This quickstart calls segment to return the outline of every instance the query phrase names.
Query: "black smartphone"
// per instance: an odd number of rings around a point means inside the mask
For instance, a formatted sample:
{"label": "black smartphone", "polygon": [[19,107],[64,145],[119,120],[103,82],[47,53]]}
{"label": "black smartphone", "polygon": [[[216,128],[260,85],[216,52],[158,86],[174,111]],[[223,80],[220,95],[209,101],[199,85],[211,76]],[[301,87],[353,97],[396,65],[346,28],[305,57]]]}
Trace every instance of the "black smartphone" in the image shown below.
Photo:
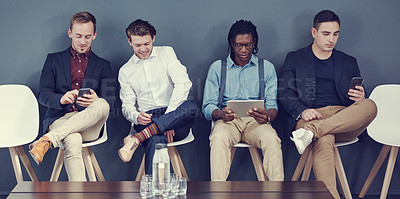
{"label": "black smartphone", "polygon": [[84,94],[90,94],[90,88],[82,88],[80,89],[79,90],[78,97],[83,97]]}
{"label": "black smartphone", "polygon": [[355,89],[356,86],[361,86],[363,84],[364,78],[362,77],[353,77],[350,84],[349,89]]}

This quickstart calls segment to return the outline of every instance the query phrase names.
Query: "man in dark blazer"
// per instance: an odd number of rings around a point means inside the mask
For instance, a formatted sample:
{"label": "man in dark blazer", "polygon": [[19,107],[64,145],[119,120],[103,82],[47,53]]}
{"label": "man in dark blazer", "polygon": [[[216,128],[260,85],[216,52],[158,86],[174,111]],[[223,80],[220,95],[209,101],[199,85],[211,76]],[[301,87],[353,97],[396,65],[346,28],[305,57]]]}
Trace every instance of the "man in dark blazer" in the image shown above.
{"label": "man in dark blazer", "polygon": [[352,78],[361,76],[356,59],[344,53],[334,49],[339,35],[340,19],[333,11],[323,10],[314,17],[314,26],[311,31],[315,42],[309,46],[287,54],[282,70],[279,87],[279,100],[289,115],[286,124],[288,133],[292,131],[292,138],[300,155],[310,145],[313,149],[313,168],[317,180],[322,180],[335,198],[340,198],[336,188],[336,183],[333,153],[335,141],[346,141],[354,139],[361,134],[375,117],[377,112],[376,104],[371,100],[365,98],[364,88],[360,85],[352,89],[348,89]]}
{"label": "man in dark blazer", "polygon": [[[65,167],[70,181],[86,181],[84,165],[82,155],[82,142],[98,139],[100,130],[104,125],[108,117],[109,111],[109,104],[103,97],[113,98],[111,93],[106,96],[107,84],[112,83],[112,73],[110,63],[94,54],[91,50],[92,41],[96,38],[96,20],[94,16],[88,12],[78,12],[71,19],[68,34],[71,39],[72,43],[70,47],[64,51],[48,55],[44,65],[40,79],[39,92],[39,103],[49,108],[48,109],[43,122],[43,130],[45,134],[37,141],[32,144],[30,153],[35,161],[40,164],[49,148],[57,146],[62,143],[65,151]],[[79,89],[88,88],[86,93],[81,96]]]}

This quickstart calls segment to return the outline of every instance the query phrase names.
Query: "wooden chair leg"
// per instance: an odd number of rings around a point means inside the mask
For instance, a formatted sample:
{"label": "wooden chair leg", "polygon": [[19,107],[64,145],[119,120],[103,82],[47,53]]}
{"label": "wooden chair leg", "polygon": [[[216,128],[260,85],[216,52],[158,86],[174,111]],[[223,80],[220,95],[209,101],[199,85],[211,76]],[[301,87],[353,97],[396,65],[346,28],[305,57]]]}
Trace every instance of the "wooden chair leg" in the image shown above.
{"label": "wooden chair leg", "polygon": [[99,182],[100,181],[105,181],[105,179],[100,167],[96,158],[91,148],[92,147],[87,147],[88,149],[89,154],[92,161],[95,174]]}
{"label": "wooden chair leg", "polygon": [[96,178],[94,170],[92,161],[91,160],[90,153],[89,155],[88,147],[84,147],[83,150],[83,158],[85,165],[88,176],[90,181],[97,181]]}
{"label": "wooden chair leg", "polygon": [[176,147],[172,146],[173,147],[168,147],[168,151],[170,159],[174,172],[175,173],[179,176],[182,176],[180,165],[177,157],[177,152]]}
{"label": "wooden chair leg", "polygon": [[251,156],[254,168],[255,169],[258,180],[259,181],[266,181],[266,175],[263,168],[262,163],[260,156],[256,147],[250,147],[248,148]]}
{"label": "wooden chair leg", "polygon": [[188,182],[189,180],[189,179],[188,175],[184,166],[181,158],[178,152],[179,151],[176,151],[178,162],[180,166],[180,170],[183,177],[184,176],[187,180]]}
{"label": "wooden chair leg", "polygon": [[32,181],[39,181],[35,172],[34,171],[30,161],[29,160],[23,147],[24,146],[17,146],[16,148],[20,159],[24,166],[26,170]]}
{"label": "wooden chair leg", "polygon": [[63,165],[64,159],[64,150],[60,148],[59,148],[57,156],[53,169],[51,176],[50,181],[58,181],[59,176]]}
{"label": "wooden chair leg", "polygon": [[145,173],[145,167],[144,169],[145,163],[145,154],[143,154],[143,157],[138,171],[137,174],[135,181],[140,181],[142,177]]}
{"label": "wooden chair leg", "polygon": [[387,195],[390,183],[392,177],[393,171],[397,156],[399,147],[393,146],[391,146],[391,150],[388,161],[387,167],[381,192],[380,199],[384,199],[388,196]]}
{"label": "wooden chair leg", "polygon": [[339,151],[337,147],[335,145],[334,152],[334,162],[337,175],[338,179],[339,179],[339,183],[343,191],[343,193],[346,199],[350,199],[352,198],[350,189],[348,183],[346,175],[344,169],[341,159]]}
{"label": "wooden chair leg", "polygon": [[297,181],[299,179],[302,172],[305,166],[309,152],[310,151],[309,147],[307,147],[301,156],[297,165],[294,173],[292,177],[291,181]]}
{"label": "wooden chair leg", "polygon": [[12,162],[13,167],[17,183],[19,183],[23,181],[23,179],[21,167],[19,159],[18,154],[16,147],[9,147],[9,151]]}
{"label": "wooden chair leg", "polygon": [[358,197],[360,198],[364,198],[369,188],[377,174],[380,169],[390,150],[390,146],[384,144],[372,168],[368,177],[365,182],[363,187]]}

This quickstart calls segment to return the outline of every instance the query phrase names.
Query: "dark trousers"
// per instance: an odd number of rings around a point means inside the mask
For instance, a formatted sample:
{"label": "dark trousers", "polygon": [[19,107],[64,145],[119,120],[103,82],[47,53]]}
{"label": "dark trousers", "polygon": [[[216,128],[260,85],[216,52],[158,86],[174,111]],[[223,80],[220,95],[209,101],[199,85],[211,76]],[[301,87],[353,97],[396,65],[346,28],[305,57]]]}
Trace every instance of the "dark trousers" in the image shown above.
{"label": "dark trousers", "polygon": [[168,141],[166,136],[164,134],[166,131],[174,129],[176,135],[173,137],[173,141],[178,141],[186,138],[189,132],[195,121],[195,119],[198,113],[198,108],[196,104],[190,101],[185,101],[175,110],[166,114],[164,114],[167,108],[167,107],[156,109],[150,110],[145,113],[152,114],[152,122],[147,125],[135,125],[134,127],[137,133],[141,131],[152,123],[156,123],[160,128],[160,132],[148,139],[141,143],[145,148],[145,174],[152,174],[152,168],[153,158],[155,151],[155,145],[158,143],[163,143],[167,144]]}

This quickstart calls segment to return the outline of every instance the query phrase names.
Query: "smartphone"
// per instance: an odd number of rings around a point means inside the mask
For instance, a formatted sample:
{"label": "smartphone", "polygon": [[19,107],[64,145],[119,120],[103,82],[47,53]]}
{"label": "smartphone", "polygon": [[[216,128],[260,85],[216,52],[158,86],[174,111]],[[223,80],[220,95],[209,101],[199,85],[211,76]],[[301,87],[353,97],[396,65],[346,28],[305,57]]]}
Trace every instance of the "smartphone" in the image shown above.
{"label": "smartphone", "polygon": [[90,88],[82,88],[80,89],[79,90],[78,97],[83,97],[84,94],[90,94]]}
{"label": "smartphone", "polygon": [[363,84],[364,78],[362,77],[353,77],[350,84],[349,89],[355,89],[356,86],[361,86]]}

